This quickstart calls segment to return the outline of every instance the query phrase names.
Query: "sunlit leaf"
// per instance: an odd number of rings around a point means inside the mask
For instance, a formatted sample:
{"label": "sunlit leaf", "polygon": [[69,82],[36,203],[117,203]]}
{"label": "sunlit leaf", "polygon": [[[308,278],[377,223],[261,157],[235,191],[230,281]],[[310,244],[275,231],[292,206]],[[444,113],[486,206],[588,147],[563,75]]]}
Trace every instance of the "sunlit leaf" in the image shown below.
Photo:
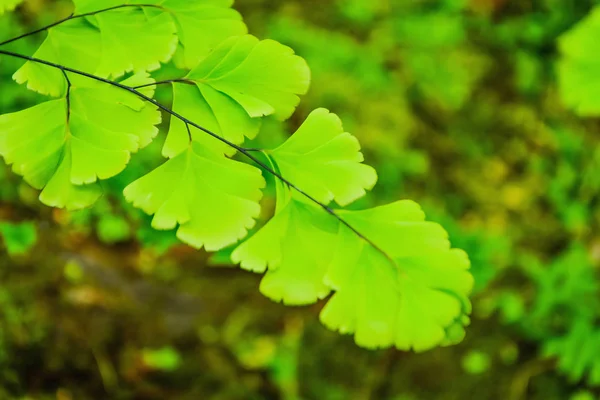
{"label": "sunlit leaf", "polygon": [[94,71],[96,75],[103,76],[118,77],[129,71],[152,71],[160,68],[161,62],[165,63],[170,60],[176,49],[177,43],[176,28],[169,15],[162,13],[152,16],[137,9],[123,9],[95,15],[87,18],[99,31],[101,39],[100,55],[101,53],[100,63]]}
{"label": "sunlit leaf", "polygon": [[559,89],[563,102],[578,114],[584,116],[600,116],[600,77],[598,73],[600,69],[600,44],[597,39],[600,34],[600,6],[597,6],[588,16],[560,37],[558,44],[562,55],[558,63]]}
{"label": "sunlit leaf", "polygon": [[375,185],[377,178],[376,171],[371,167],[362,163],[363,158],[358,140],[349,133],[344,132],[341,120],[334,114],[325,109],[317,109],[311,113],[305,122],[289,140],[270,153],[276,162],[282,174],[289,180],[302,188],[320,201],[326,203],[335,199],[338,204],[345,205],[365,195],[365,190],[370,189]]}
{"label": "sunlit leaf", "polygon": [[[101,59],[101,55],[98,49],[101,47],[101,38],[97,31],[90,26],[86,21],[79,19],[66,22],[54,28],[48,30],[48,35],[46,39],[33,56],[46,61],[61,63],[75,69],[90,72],[94,72]],[[20,84],[27,83],[28,88],[39,93],[56,97],[63,96],[66,92],[67,82],[62,72],[58,69],[32,62],[28,62],[13,75],[14,80]]]}
{"label": "sunlit leaf", "polygon": [[194,143],[193,145],[158,168],[127,187],[124,192],[126,199],[150,215],[154,214],[152,225],[155,229],[169,230],[178,227],[177,235],[180,240],[196,248],[204,247],[210,251],[218,250],[234,243],[245,236],[248,230],[254,226],[256,217],[260,214],[260,206],[258,202],[262,196],[261,188],[266,184],[259,170],[249,165],[234,161]]}
{"label": "sunlit leaf", "polygon": [[[183,83],[174,83],[174,110],[183,114],[196,116],[204,127],[236,144],[240,144],[245,136],[251,138],[257,134],[260,127],[258,117],[273,115],[279,119],[285,119],[291,116],[299,102],[298,94],[303,94],[307,91],[310,79],[310,72],[306,63],[301,57],[295,55],[290,48],[271,40],[260,41],[251,35],[230,38],[224,42],[198,64],[185,78],[196,86]],[[185,124],[173,118],[163,154],[170,157],[181,152],[187,143],[188,133]],[[231,154],[232,149],[211,139],[206,140],[207,134],[193,129],[194,140],[218,149],[224,153]]]}
{"label": "sunlit leaf", "polygon": [[471,311],[468,296],[474,282],[468,271],[470,261],[462,250],[451,249],[444,230],[437,224],[425,222],[423,213],[415,202],[401,201],[389,205],[363,211],[341,213],[345,220],[376,243],[387,255],[381,252],[344,226],[340,226],[338,244],[333,260],[324,281],[336,292],[321,312],[321,320],[329,328],[345,333],[353,333],[357,344],[370,348],[378,348],[394,346],[402,350],[424,351],[439,345],[451,344],[462,338],[461,326],[468,322],[466,315]]}
{"label": "sunlit leaf", "polygon": [[[77,209],[91,205],[102,193],[96,182],[100,179],[107,179],[120,173],[126,166],[132,153],[149,144],[158,131],[155,125],[160,122],[160,115],[154,106],[149,106],[130,93],[99,83],[88,82],[88,86],[72,87],[68,98],[52,100],[19,112],[0,116],[0,153],[17,174],[22,175],[27,183],[39,190],[43,190],[39,200],[50,206]],[[148,78],[142,75],[128,79],[125,83],[147,82]]]}
{"label": "sunlit leaf", "polygon": [[170,16],[176,25],[179,42],[179,48],[176,59],[180,67],[190,69],[197,65],[198,61],[224,40],[232,36],[242,35],[248,32],[240,14],[231,8],[234,0],[197,0],[193,1],[185,0],[74,0],[76,7],[76,12],[80,14],[92,12],[122,5],[144,5],[145,12],[149,15]]}
{"label": "sunlit leaf", "polygon": [[310,304],[330,294],[330,288],[325,285],[323,279],[332,257],[332,248],[335,244],[338,226],[336,220],[319,209],[292,199],[260,231],[233,251],[232,257],[233,263],[241,263],[242,268],[256,272],[267,272],[261,282],[260,289],[263,294],[275,301],[282,301],[286,304],[295,305]]}
{"label": "sunlit leaf", "polygon": [[[150,16],[138,8],[116,10],[66,22],[48,30],[48,36],[34,55],[34,57],[106,78],[116,78],[127,72],[151,71],[160,67],[160,63],[169,61],[177,46],[176,26],[167,14]],[[42,94],[58,97],[65,94],[67,84],[62,72],[58,69],[32,62],[28,62],[14,74],[14,78],[19,84],[27,83],[28,88]],[[74,80],[85,79],[73,76]]]}

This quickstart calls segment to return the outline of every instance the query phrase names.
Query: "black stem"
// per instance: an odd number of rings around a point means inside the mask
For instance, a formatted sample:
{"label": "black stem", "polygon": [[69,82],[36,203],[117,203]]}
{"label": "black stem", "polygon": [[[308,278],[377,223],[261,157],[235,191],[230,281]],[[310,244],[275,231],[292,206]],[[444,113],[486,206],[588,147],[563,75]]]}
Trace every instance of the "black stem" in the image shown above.
{"label": "black stem", "polygon": [[14,38],[1,42],[0,47],[8,44],[19,40],[42,32],[66,22],[72,20],[86,17],[95,15],[101,13],[119,9],[129,7],[144,7],[163,8],[157,5],[143,4],[135,4],[131,5],[123,5],[115,6],[95,11],[77,15],[72,14],[67,17],[63,19],[33,31],[26,33]]}
{"label": "black stem", "polygon": [[278,179],[289,187],[319,206],[375,249],[380,253],[394,265],[394,260],[381,248],[346,221],[327,205],[321,202],[288,180],[279,173],[260,160],[249,151],[238,145],[199,125],[133,88],[101,77],[44,60],[16,53],[10,51],[0,50],[0,54],[2,54],[29,61],[49,66],[60,70],[69,72],[125,90],[154,105],[165,112],[185,123],[188,127],[193,126],[241,153],[259,166],[264,170]]}
{"label": "black stem", "polygon": [[192,142],[193,140],[193,138],[189,124],[186,121],[185,125],[187,130],[189,141]]}
{"label": "black stem", "polygon": [[133,87],[135,90],[147,87],[160,85],[167,84],[177,83],[194,84],[194,82],[190,80],[181,78],[182,79],[171,79],[162,81],[158,81],[151,83],[146,84]]}
{"label": "black stem", "polygon": [[67,83],[66,99],[67,117],[67,124],[70,120],[71,108],[71,101],[70,97],[71,87],[72,87],[71,82],[65,70],[63,69],[61,70],[64,76]]}

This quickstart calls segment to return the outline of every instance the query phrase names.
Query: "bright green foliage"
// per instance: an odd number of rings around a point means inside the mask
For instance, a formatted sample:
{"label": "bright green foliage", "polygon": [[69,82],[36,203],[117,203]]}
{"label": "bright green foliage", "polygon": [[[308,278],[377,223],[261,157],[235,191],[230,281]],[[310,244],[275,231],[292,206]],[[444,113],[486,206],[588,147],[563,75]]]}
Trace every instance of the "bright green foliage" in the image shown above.
{"label": "bright green foliage", "polygon": [[310,73],[305,61],[301,58],[294,55],[293,49],[271,40],[260,41],[251,34],[226,40],[188,74],[187,78],[198,83],[204,83],[229,96],[242,106],[251,117],[257,117],[273,115],[282,120],[289,118],[300,101],[298,94],[303,94],[307,91],[310,78]]}
{"label": "bright green foliage", "polygon": [[437,224],[424,221],[424,214],[416,203],[403,201],[368,210],[351,212],[341,211],[343,218],[368,237],[374,239],[376,244],[386,255],[343,225],[328,221],[319,209],[291,199],[264,228],[233,252],[232,261],[241,263],[243,268],[257,272],[268,271],[261,283],[261,291],[268,297],[289,304],[309,304],[327,296],[331,289],[336,292],[322,311],[321,320],[328,328],[345,333],[354,333],[357,344],[370,348],[395,346],[400,349],[423,351],[439,345],[453,344],[463,338],[471,306],[468,297],[473,284],[472,276],[468,273],[469,263],[464,252],[450,248],[445,231]]}
{"label": "bright green foliage", "polygon": [[86,18],[88,22],[98,29],[101,43],[100,52],[101,56],[95,74],[101,76],[118,77],[129,71],[152,71],[160,68],[160,62],[168,62],[171,58],[176,49],[177,39],[175,26],[167,14],[160,14],[153,16],[136,9],[124,9],[96,15]]}
{"label": "bright green foliage", "polygon": [[[296,56],[290,48],[271,40],[260,41],[251,35],[229,38],[205,58],[184,79],[195,82],[195,86],[183,83],[174,83],[174,110],[184,115],[193,115],[201,121],[204,127],[236,144],[242,143],[245,136],[251,138],[255,137],[260,127],[259,117],[271,115],[283,120],[289,118],[299,103],[299,95],[307,92],[310,79],[310,72],[306,63],[301,57]],[[181,152],[188,142],[188,131],[185,123],[176,119],[172,119],[169,135],[163,152],[165,156],[171,157]],[[211,139],[203,132],[194,131],[194,140],[218,149],[225,153],[232,153],[230,148]]]}
{"label": "bright green foliage", "polygon": [[365,190],[370,190],[375,185],[377,178],[376,172],[372,167],[362,164],[363,158],[358,140],[349,133],[344,132],[341,120],[334,114],[329,113],[327,109],[319,109],[312,112],[304,123],[290,139],[270,153],[284,176],[305,190],[321,202],[328,203],[335,199],[338,204],[344,206],[365,195]]}
{"label": "bright green foliage", "polygon": [[[251,138],[257,134],[260,127],[261,119],[249,117],[243,109],[229,97],[203,84],[201,88],[187,84],[175,83],[173,87],[173,109],[181,115],[197,115],[199,120],[206,121],[202,126],[236,144],[242,144],[245,135]],[[189,127],[179,119],[171,118],[170,128],[163,151],[164,157],[172,157],[180,153],[188,145],[190,133],[194,140],[219,152],[230,155],[236,151],[222,143],[208,137],[206,133],[198,130],[193,127]]]}
{"label": "bright green foliage", "polygon": [[[96,31],[89,28],[89,24],[82,19],[70,21],[49,30],[47,38],[33,56],[42,59],[53,62],[62,63],[72,68],[93,72],[100,61],[101,53],[97,50],[101,47],[100,37]],[[27,83],[28,89],[47,95],[58,97],[66,94],[67,82],[60,70],[32,62],[28,62],[13,75],[14,80],[20,84]]]}
{"label": "bright green foliage", "polygon": [[262,196],[261,188],[266,185],[259,170],[251,166],[230,159],[206,149],[199,144],[193,143],[188,149],[177,155],[149,174],[128,186],[124,192],[126,199],[149,214],[155,214],[151,225],[157,229],[168,230],[173,229],[179,224],[177,235],[179,239],[196,248],[204,247],[210,251],[218,250],[236,242],[247,234],[247,230],[253,227],[260,212],[260,206],[258,202]]}
{"label": "bright green foliage", "polygon": [[[408,200],[369,210],[352,212],[340,211],[342,218],[364,235],[374,241],[377,248],[337,221],[328,221],[322,210],[285,195],[286,190],[281,184],[278,188],[277,214],[261,230],[232,253],[232,260],[248,270],[259,272],[268,271],[261,283],[261,292],[274,300],[290,304],[310,304],[328,295],[332,289],[336,292],[321,314],[322,322],[330,328],[345,333],[355,333],[356,342],[362,346],[372,348],[395,346],[400,349],[420,351],[462,340],[470,309],[468,297],[474,281],[468,271],[469,263],[464,251],[450,249],[447,233],[437,224],[424,221],[424,214],[418,205]],[[343,130],[339,118],[322,108],[312,113],[296,133],[284,144],[268,154],[284,175],[324,203],[336,199],[337,203],[346,204],[364,195],[365,189],[373,186],[377,176],[371,168],[359,163],[363,160],[357,140]]]}
{"label": "bright green foliage", "polygon": [[[155,125],[160,122],[160,116],[155,107],[146,104],[138,98],[124,91],[105,85],[88,81],[86,86],[72,87],[69,97],[46,102],[20,112],[0,116],[0,153],[8,164],[12,164],[14,172],[24,177],[25,181],[35,188],[41,190],[40,201],[51,206],[72,209],[84,208],[94,203],[102,193],[96,182],[100,179],[107,179],[120,173],[126,166],[132,153],[149,144],[158,131]],[[125,84],[148,82],[148,78],[142,74],[126,80]]]}
{"label": "bright green foliage", "polygon": [[327,296],[331,290],[325,283],[323,279],[332,258],[332,249],[335,244],[338,225],[337,221],[316,208],[292,198],[262,229],[241,245],[232,254],[233,263],[241,263],[241,267],[250,271],[262,273],[268,270],[261,283],[260,289],[263,294],[275,301],[282,301],[286,304],[293,305],[311,304]]}
{"label": "bright green foliage", "polygon": [[4,12],[13,10],[16,6],[20,4],[23,0],[0,0],[0,14],[1,16]]}
{"label": "bright green foliage", "polygon": [[[246,33],[246,28],[238,13],[230,8],[231,1],[210,0],[191,3],[186,0],[153,0],[145,2],[93,1],[76,1],[76,12],[80,15],[94,12],[123,4],[133,5],[69,21],[48,30],[48,37],[33,56],[103,77],[119,77],[128,72],[150,71],[158,69],[162,63],[168,62],[177,50],[179,41],[184,66],[190,69],[215,46],[228,37]],[[66,81],[60,71],[44,65],[27,62],[13,77],[19,83],[27,83],[29,89],[48,95],[58,97],[66,91]],[[135,4],[147,4],[153,7],[135,6]]]}
{"label": "bright green foliage", "polygon": [[[107,287],[86,261],[84,277],[64,282],[39,256],[45,245],[26,259],[27,269],[4,268],[4,294],[25,293],[12,301],[1,300],[0,365],[8,366],[0,372],[0,398],[56,396],[57,388],[51,384],[27,393],[31,373],[50,383],[56,372],[30,366],[25,370],[3,362],[51,345],[53,365],[69,367],[71,346],[87,349],[91,341],[98,352],[77,362],[77,369],[96,379],[73,382],[65,396],[94,397],[103,382],[113,397],[144,397],[149,385],[175,398],[211,397],[216,382],[225,383],[222,398],[264,397],[265,387],[278,398],[350,399],[362,393],[387,399],[519,397],[549,400],[564,400],[587,387],[585,380],[572,385],[555,370],[559,360],[540,360],[544,342],[564,340],[558,359],[569,352],[565,343],[575,321],[591,321],[577,343],[596,333],[600,311],[598,284],[600,204],[600,157],[597,121],[577,118],[565,107],[553,67],[560,56],[575,66],[570,77],[584,76],[576,91],[586,93],[597,77],[576,64],[568,48],[562,50],[557,37],[576,31],[598,0],[576,1],[553,0],[519,1],[493,0],[332,0],[313,7],[309,1],[242,1],[238,3],[261,35],[286,43],[306,58],[313,72],[312,88],[294,120],[282,125],[273,118],[253,118],[230,136],[247,148],[274,149],[286,139],[316,107],[329,108],[343,119],[345,131],[356,134],[368,164],[376,166],[380,181],[373,194],[350,206],[355,209],[417,195],[430,219],[445,226],[453,245],[468,252],[477,289],[476,336],[459,348],[406,357],[394,363],[394,352],[367,353],[351,347],[351,339],[321,332],[310,315],[327,302],[292,313],[281,306],[251,306],[262,301],[246,292],[256,277],[225,271],[199,274],[180,261],[202,263],[205,257],[175,242],[177,232],[152,230],[150,217],[121,200],[123,188],[161,163],[162,136],[149,151],[135,155],[123,174],[101,183],[106,195],[86,217],[40,207],[35,201],[36,192],[5,168],[0,168],[0,212],[13,219],[31,218],[41,210],[42,227],[52,217],[52,229],[43,229],[44,243],[64,242],[69,245],[119,236],[115,217],[128,220],[137,237],[120,247],[101,246],[114,255],[127,254],[127,264],[141,272],[143,280],[164,283],[157,300],[138,302],[138,295],[152,299],[145,283],[141,293],[134,270],[131,290]],[[245,246],[274,252],[283,259],[266,267],[262,292],[275,300],[312,302],[331,288],[309,274],[328,270],[310,261],[312,237],[325,242],[332,225],[337,230],[340,222],[295,195],[294,202],[278,201],[275,220],[268,222],[273,205],[274,179],[264,172],[270,187],[266,189],[261,224],[278,228],[270,237],[256,229],[264,246]],[[172,338],[187,351],[219,344],[236,356],[220,361],[216,373],[197,375],[204,365],[214,363],[212,352],[197,352],[183,363],[176,376],[158,376],[142,358],[149,336]],[[69,0],[55,0],[49,8],[50,0],[29,1],[20,13],[0,22],[0,40],[20,35],[30,24],[41,25],[67,14]],[[40,96],[7,81],[23,61],[0,56],[0,114],[40,101]],[[111,300],[101,328],[82,335],[62,328],[85,326],[86,312],[64,313],[64,301],[101,301],[106,294]],[[197,85],[175,84],[176,110],[204,127],[207,117],[188,105],[206,102]],[[201,307],[201,322],[188,312],[185,303],[177,302],[174,322],[170,296],[201,291],[210,307]],[[6,318],[17,311],[51,334],[42,344],[27,338],[29,327]],[[156,79],[184,78],[182,45],[172,61],[154,73]],[[300,357],[290,361],[283,385],[270,367],[290,343]],[[116,373],[146,369],[134,381],[118,378],[118,387],[110,391],[111,359],[120,361]],[[6,47],[21,54],[34,54],[34,38]],[[125,313],[137,328],[120,343],[121,319]],[[238,379],[236,364],[263,372],[249,379]],[[161,86],[157,100],[170,107],[170,86]],[[414,379],[433,364],[440,379]],[[110,259],[101,273],[122,272],[121,264]],[[482,372],[486,353],[492,362],[485,376],[471,376],[465,371]],[[463,334],[460,321],[445,331],[455,339]],[[576,254],[560,255],[574,240],[581,244]],[[227,108],[227,123],[248,113],[241,106],[237,115]],[[180,376],[198,376],[190,387],[181,384]],[[151,318],[135,310],[150,303]],[[233,252],[235,245],[219,253],[221,262]],[[169,309],[168,323],[162,324],[162,305]],[[197,327],[198,341],[180,341],[180,332],[192,340]],[[199,143],[205,135],[192,127],[192,134]],[[597,389],[576,398],[597,398]],[[100,0],[87,4],[118,5],[110,0]],[[145,6],[144,12],[151,16],[162,11]],[[58,283],[64,296],[50,296]],[[336,234],[325,260],[334,254]],[[63,336],[68,347],[52,341]],[[231,276],[223,291],[223,273]],[[114,305],[118,306],[117,318],[111,323]],[[593,47],[584,58],[596,58]],[[251,140],[261,119],[261,132]],[[42,307],[35,307],[35,297],[43,300]],[[202,43],[207,34],[191,38]],[[297,183],[288,170],[282,175]],[[191,7],[205,2],[185,1]],[[262,161],[265,154],[253,152]]]}
{"label": "bright green foliage", "polygon": [[586,320],[578,320],[572,327],[568,333],[564,336],[547,341],[544,345],[543,353],[548,357],[558,357],[558,369],[563,373],[567,375],[572,382],[577,382],[581,380],[586,376],[588,384],[594,386],[600,386],[600,329],[592,323]]}
{"label": "bright green foliage", "polygon": [[27,253],[37,242],[37,232],[35,224],[26,222],[27,223],[18,223],[0,222],[0,236],[3,240],[4,245],[9,255],[18,255]]}
{"label": "bright green foliage", "polygon": [[231,8],[233,0],[146,0],[75,0],[76,11],[79,15],[125,4],[132,5],[152,5],[156,7],[144,7],[147,15],[170,15],[175,23],[179,40],[179,49],[175,59],[182,68],[191,69],[197,65],[198,61],[216,46],[229,37],[246,34],[247,29],[239,13]]}
{"label": "bright green foliage", "polygon": [[[310,71],[305,61],[286,45],[244,34],[247,30],[228,0],[171,0],[125,1],[75,0],[76,15],[86,15],[53,27],[35,57],[110,79],[133,73],[120,84],[141,90],[147,97],[154,97],[153,80],[146,74],[172,59],[175,66],[190,70],[184,78],[167,80],[173,83],[173,109],[169,130],[162,154],[170,159],[123,189],[126,200],[152,217],[152,227],[158,230],[176,230],[176,237],[195,248],[216,251],[237,243],[255,226],[266,181],[258,168],[230,158],[245,140],[257,137],[263,116],[282,121],[291,117],[310,84]],[[293,305],[312,304],[334,292],[320,316],[326,327],[355,336],[355,342],[364,347],[423,351],[437,346],[458,343],[464,336],[471,305],[468,299],[473,282],[465,252],[451,248],[446,231],[437,224],[428,221],[418,205],[408,200],[361,211],[324,212],[332,201],[343,207],[364,196],[377,182],[377,172],[365,163],[358,140],[344,129],[338,116],[321,107],[311,113],[296,133],[276,149],[263,152],[272,168],[293,184],[287,186],[276,179],[277,202],[275,216],[251,238],[233,251],[231,258],[250,271],[265,272],[260,288],[271,299]],[[0,116],[0,153],[31,186],[42,191],[40,198],[45,204],[73,209],[89,206],[102,194],[99,182],[122,173],[134,153],[152,142],[161,118],[155,106],[144,101],[127,90],[35,62],[27,62],[13,77],[39,93],[60,97],[23,111]],[[98,236],[107,243],[126,239],[130,234],[127,219],[106,217],[98,224]],[[459,32],[456,41],[462,43],[462,22],[433,18],[432,22],[444,21],[439,34],[417,39],[419,51],[446,46],[437,42],[449,32]],[[173,350],[144,353],[147,365],[161,370],[177,368]],[[406,22],[400,33],[428,31],[423,24]],[[454,104],[457,109],[467,96],[460,92]],[[389,77],[374,78],[383,87]],[[204,128],[197,128],[183,120],[190,120]],[[208,130],[223,139],[213,138]]]}
{"label": "bright green foliage", "polygon": [[[308,205],[295,196],[289,197],[287,189],[280,185],[277,188],[278,202],[276,215],[261,230],[232,253],[232,260],[236,263],[241,263],[242,268],[257,272],[268,271],[261,283],[261,292],[273,300],[295,305],[312,303],[327,296],[330,291],[323,278],[331,261],[332,249],[337,244],[338,222],[313,205]],[[324,109],[318,109],[311,114],[295,134],[286,143],[268,153],[283,175],[321,201],[327,203],[335,198],[339,204],[347,204],[365,194],[365,188],[370,189],[376,182],[376,173],[372,168],[360,163],[363,159],[358,141],[348,133],[344,133],[340,119]]]}
{"label": "bright green foliage", "polygon": [[376,243],[386,256],[344,226],[340,227],[335,255],[324,281],[336,292],[322,311],[321,320],[327,326],[342,333],[354,333],[357,344],[370,348],[395,346],[399,349],[421,351],[462,340],[463,332],[462,325],[468,323],[467,315],[471,307],[468,298],[474,281],[468,271],[470,261],[462,250],[451,249],[445,231],[437,224],[424,221],[424,214],[416,203],[409,201],[400,201],[389,205],[362,211],[341,213],[347,222]]}
{"label": "bright green foliage", "polygon": [[600,116],[600,98],[598,94],[600,90],[600,78],[598,72],[600,68],[600,43],[597,39],[600,35],[600,6],[597,6],[589,15],[561,37],[558,42],[562,55],[558,65],[559,84],[561,96],[564,103],[578,114],[584,116]]}
{"label": "bright green foliage", "polygon": [[[49,30],[48,37],[34,55],[34,57],[54,62],[103,77],[118,77],[129,71],[142,71],[158,69],[161,62],[168,62],[176,49],[177,39],[175,32],[175,27],[168,15],[149,16],[139,9],[123,9],[70,21]],[[39,93],[57,97],[65,94],[67,82],[60,70],[28,61],[20,70],[15,73],[14,78],[18,83],[27,83],[28,88]]]}

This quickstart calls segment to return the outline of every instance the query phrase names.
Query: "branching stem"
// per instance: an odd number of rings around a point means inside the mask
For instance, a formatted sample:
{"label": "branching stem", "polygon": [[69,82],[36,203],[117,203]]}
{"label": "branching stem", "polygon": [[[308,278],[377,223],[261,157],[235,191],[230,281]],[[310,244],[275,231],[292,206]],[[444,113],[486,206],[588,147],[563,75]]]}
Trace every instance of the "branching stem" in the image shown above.
{"label": "branching stem", "polygon": [[186,121],[185,125],[187,130],[188,136],[190,143],[193,141],[193,138],[189,124]]}
{"label": "branching stem", "polygon": [[182,78],[180,79],[172,79],[168,80],[158,81],[151,83],[146,84],[133,87],[133,88],[137,90],[142,88],[161,85],[166,84],[179,83],[190,84],[194,84],[194,82],[190,80]]}
{"label": "branching stem", "polygon": [[141,4],[135,4],[131,5],[120,5],[78,15],[72,14],[67,17],[63,19],[38,29],[21,35],[11,39],[1,42],[0,43],[0,47],[8,44],[22,39],[42,32],[71,20],[82,18],[110,11],[124,8],[135,7],[147,7],[158,8],[163,9],[159,5]]}
{"label": "branching stem", "polygon": [[66,100],[66,105],[67,111],[66,109],[67,117],[67,122],[68,124],[70,120],[71,106],[71,100],[70,96],[71,92],[71,86],[72,88],[71,82],[65,70],[63,69],[61,70],[64,76],[67,83]]}
{"label": "branching stem", "polygon": [[199,125],[171,109],[163,105],[154,99],[147,96],[134,88],[101,77],[44,60],[4,50],[0,50],[1,54],[44,65],[61,70],[66,76],[66,72],[68,72],[116,87],[129,92],[138,97],[154,105],[165,112],[185,123],[191,140],[191,132],[188,127],[192,126],[202,131],[239,152],[286,185],[320,207],[326,212],[332,216],[380,253],[394,266],[396,262],[385,251],[355,228],[338,214],[334,210],[288,180],[279,173],[252,154],[252,150],[246,149],[222,137],[208,129]]}

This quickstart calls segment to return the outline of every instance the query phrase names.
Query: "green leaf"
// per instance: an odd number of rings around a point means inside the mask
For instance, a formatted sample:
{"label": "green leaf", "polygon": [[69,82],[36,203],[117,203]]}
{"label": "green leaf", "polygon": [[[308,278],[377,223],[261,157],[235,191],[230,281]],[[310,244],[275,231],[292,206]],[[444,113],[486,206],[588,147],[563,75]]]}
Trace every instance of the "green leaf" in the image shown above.
{"label": "green leaf", "polygon": [[167,230],[174,229],[179,224],[177,235],[180,240],[196,248],[204,247],[209,251],[215,251],[232,244],[246,235],[248,230],[253,227],[260,212],[259,200],[262,196],[261,188],[265,187],[265,182],[259,170],[249,165],[232,160],[194,143],[181,153],[147,175],[128,186],[124,192],[127,200],[150,215],[154,214],[152,225],[155,229]]}
{"label": "green leaf", "polygon": [[560,94],[565,105],[581,116],[600,116],[600,77],[598,73],[600,69],[600,53],[597,39],[600,34],[600,6],[596,6],[589,15],[559,38],[558,43],[561,53],[561,57],[558,63],[558,73]]}
{"label": "green leaf", "polygon": [[[19,112],[0,116],[0,153],[16,173],[24,177],[25,181],[42,192],[39,199],[46,205],[71,209],[84,208],[94,203],[102,193],[96,182],[100,179],[108,179],[120,173],[126,166],[132,153],[149,144],[159,130],[154,126],[160,122],[160,115],[154,106],[149,106],[132,94],[107,85],[88,81],[86,86],[72,87],[69,97],[46,102]],[[148,82],[147,76],[139,75],[126,80],[125,84]]]}
{"label": "green leaf", "polygon": [[160,68],[161,64],[169,61],[176,50],[178,39],[176,35],[176,28],[169,15],[162,13],[155,15],[151,15],[138,9],[124,9],[99,14],[87,18],[90,23],[98,30],[101,38],[101,54],[100,63],[95,71],[96,75],[108,77],[118,77],[128,72],[152,71]]}
{"label": "green leaf", "polygon": [[181,61],[179,66],[191,69],[197,65],[199,61],[218,45],[229,37],[247,34],[247,28],[238,12],[232,9],[233,0],[206,0],[200,1],[178,0],[165,0],[160,4],[172,14],[177,25],[180,43],[179,52]]}
{"label": "green leaf", "polygon": [[[34,53],[33,57],[69,66],[69,67],[87,72],[94,72],[101,59],[101,54],[99,50],[101,46],[101,39],[96,30],[92,28],[83,18],[66,22],[56,27],[49,29],[47,37],[38,50]],[[13,79],[20,84],[26,83],[29,89],[45,95],[56,97],[64,96],[67,88],[67,82],[62,72],[58,69],[32,62],[27,62],[13,75]]]}
{"label": "green leaf", "polygon": [[311,304],[328,295],[332,289],[335,293],[322,311],[321,320],[327,326],[342,333],[354,333],[357,344],[370,348],[395,346],[400,349],[422,351],[440,345],[444,346],[460,342],[464,336],[464,325],[469,323],[468,315],[471,307],[468,297],[473,285],[473,277],[468,273],[469,263],[464,251],[450,248],[446,232],[437,224],[424,221],[424,214],[415,202],[401,201],[385,206],[363,211],[338,211],[342,218],[364,235],[372,239],[388,255],[389,259],[373,246],[323,211],[292,197],[260,231],[233,251],[231,260],[241,264],[242,268],[256,272],[268,271],[261,283],[261,292],[271,299],[293,305]]}
{"label": "green leaf", "polygon": [[[242,144],[244,137],[254,138],[260,127],[259,117],[272,115],[282,120],[290,117],[299,102],[298,95],[306,93],[310,80],[310,72],[304,59],[295,55],[290,48],[271,40],[260,41],[251,35],[229,38],[205,58],[189,73],[186,79],[195,83],[195,87],[184,83],[174,83],[174,110],[184,115],[194,115],[206,128],[236,144]],[[188,131],[184,123],[172,118],[170,130],[163,152],[164,156],[171,157],[180,153],[188,143]],[[217,149],[226,154],[232,154],[232,149],[207,137],[206,133],[193,129],[194,140]]]}
{"label": "green leaf", "polygon": [[424,351],[439,345],[453,344],[462,338],[462,325],[468,323],[467,315],[471,307],[468,298],[474,280],[468,271],[469,263],[466,253],[457,249],[451,249],[444,230],[437,224],[424,221],[424,215],[416,203],[409,201],[400,201],[389,205],[358,212],[341,212],[342,217],[360,232],[370,238],[388,255],[390,259],[341,224],[335,256],[324,280],[335,292],[321,313],[321,320],[328,328],[345,333],[354,333],[356,344],[369,348],[378,348],[394,346],[402,350]]}
{"label": "green leaf", "polygon": [[361,163],[364,159],[357,139],[349,133],[344,132],[341,120],[334,114],[325,109],[317,109],[311,113],[305,122],[291,138],[282,145],[270,153],[284,176],[323,203],[328,203],[335,199],[338,204],[343,206],[365,195],[365,190],[373,187],[377,180],[377,173],[373,168]]}
{"label": "green leaf", "polygon": [[[106,78],[117,78],[128,72],[151,71],[160,68],[160,63],[169,61],[176,49],[177,44],[176,27],[169,15],[163,13],[151,16],[138,8],[111,11],[80,19],[71,20],[48,30],[48,36],[34,55],[34,57]],[[65,94],[67,85],[64,75],[58,69],[32,62],[28,62],[12,76],[20,84],[27,83],[28,88],[42,94],[58,97]]]}
{"label": "green leaf", "polygon": [[228,39],[219,46],[190,72],[187,78],[199,83],[205,83],[236,100],[247,112],[252,117],[274,115],[282,120],[289,118],[295,109],[299,102],[298,94],[306,94],[310,80],[310,71],[304,59],[295,55],[292,49],[272,40],[265,40],[259,41],[256,37],[248,35]]}
{"label": "green leaf", "polygon": [[4,244],[9,255],[18,255],[27,253],[37,242],[37,233],[35,224],[30,222],[22,223],[18,223],[0,222],[0,237],[3,237]]}
{"label": "green leaf", "polygon": [[258,232],[234,250],[232,257],[233,263],[241,263],[242,268],[256,272],[267,272],[261,282],[260,289],[263,294],[275,301],[281,301],[289,305],[299,305],[310,304],[327,296],[332,290],[324,283],[323,279],[332,257],[331,248],[335,246],[338,226],[338,221],[315,207],[296,200],[291,200]]}
{"label": "green leaf", "polygon": [[[241,144],[246,136],[250,138],[256,137],[261,125],[261,120],[257,118],[251,118],[234,100],[206,85],[193,86],[179,83],[174,83],[173,88],[173,110],[184,116],[194,116],[195,120],[200,121],[202,126],[220,136],[236,144]],[[234,153],[234,149],[210,137],[207,133],[190,126],[190,132],[185,123],[176,118],[172,118],[166,142],[162,152],[165,157],[172,157],[180,153],[189,144],[189,133],[192,133],[193,140],[216,151],[230,155]]]}
{"label": "green leaf", "polygon": [[3,13],[11,11],[15,9],[17,5],[18,5],[24,0],[0,0],[0,15],[5,14]]}
{"label": "green leaf", "polygon": [[75,0],[76,11],[79,15],[121,5],[152,5],[157,7],[145,7],[145,12],[150,15],[169,15],[175,23],[179,40],[178,52],[176,58],[181,68],[190,69],[196,66],[198,62],[220,43],[229,37],[242,35],[248,32],[240,14],[231,8],[234,0],[146,0]]}

